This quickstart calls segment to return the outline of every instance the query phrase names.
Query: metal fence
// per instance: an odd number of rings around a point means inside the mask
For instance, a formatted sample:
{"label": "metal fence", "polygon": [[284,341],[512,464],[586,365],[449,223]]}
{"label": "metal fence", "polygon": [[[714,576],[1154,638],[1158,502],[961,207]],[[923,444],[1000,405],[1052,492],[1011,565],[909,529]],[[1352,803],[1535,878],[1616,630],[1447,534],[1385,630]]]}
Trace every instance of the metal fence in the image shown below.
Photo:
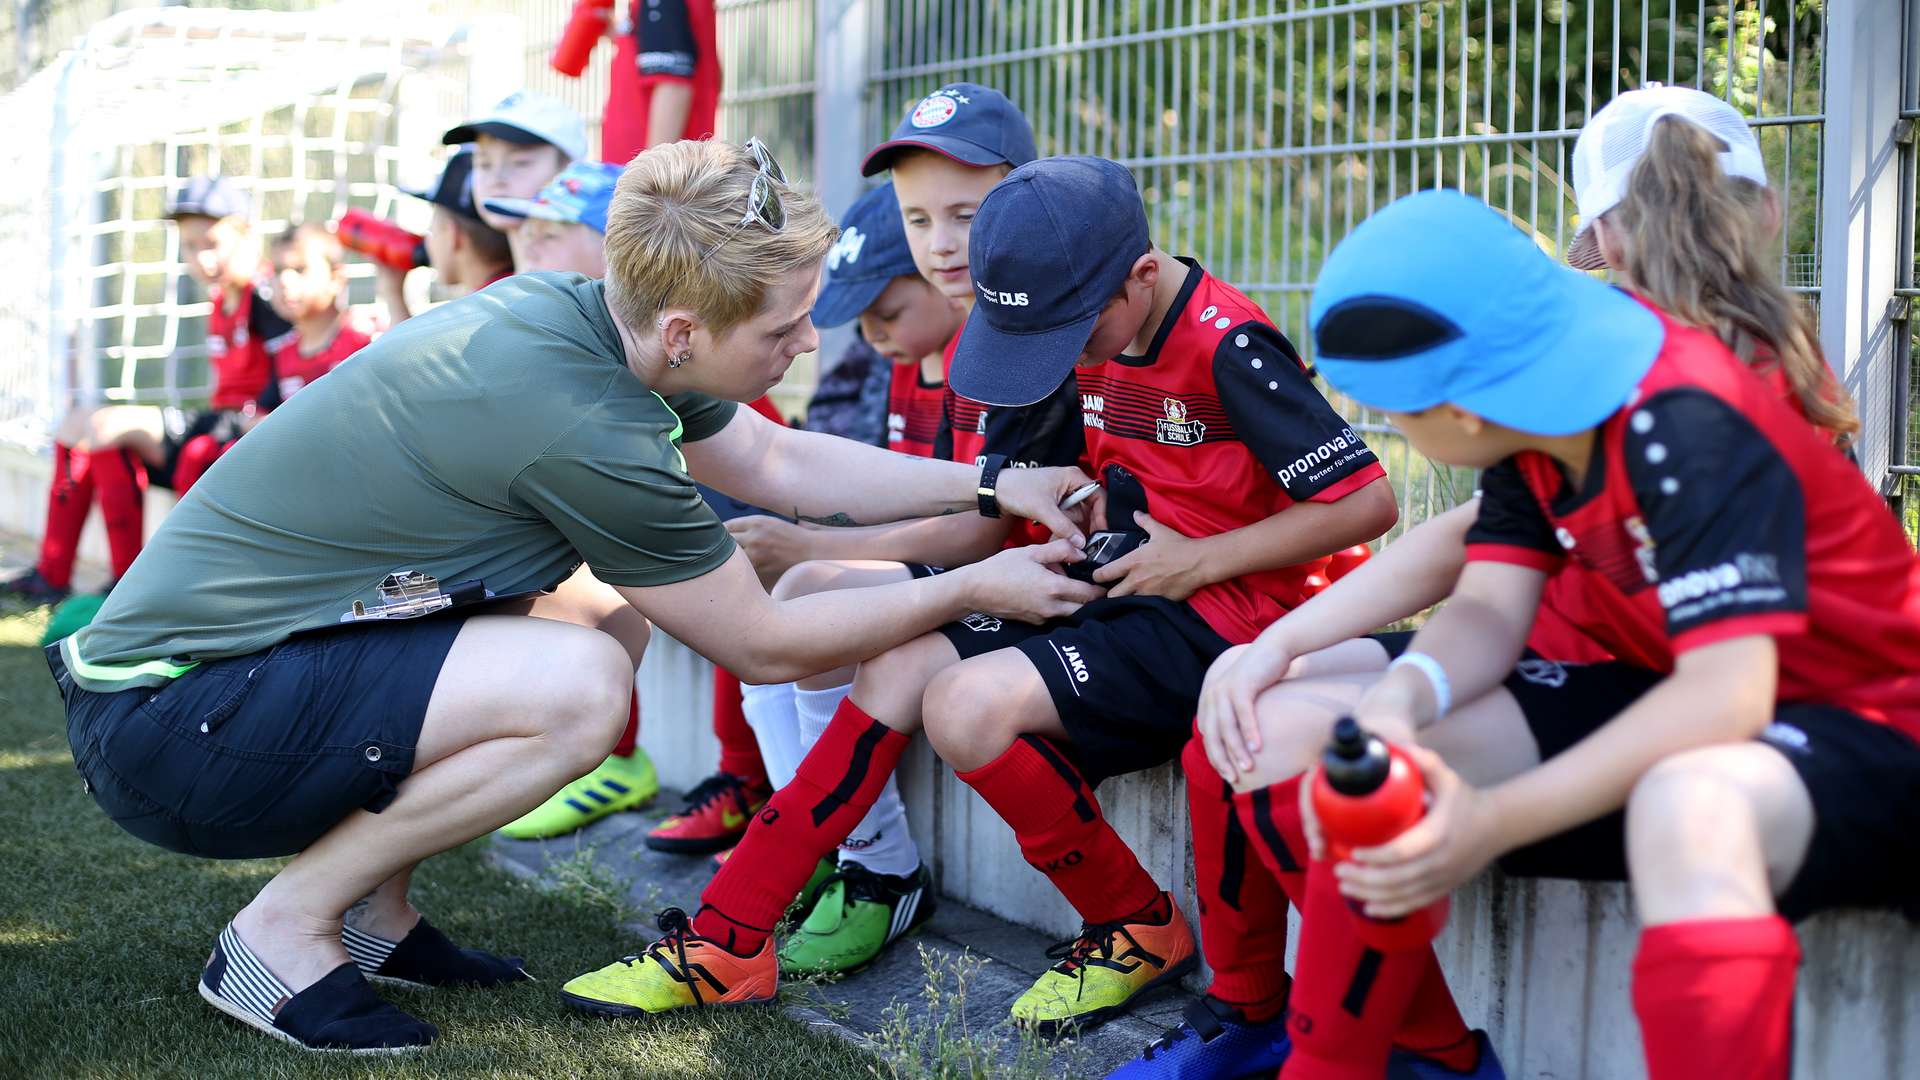
{"label": "metal fence", "polygon": [[[1414,189],[1452,185],[1480,195],[1558,254],[1577,226],[1567,170],[1573,136],[1617,92],[1652,81],[1695,85],[1726,98],[1752,117],[1782,202],[1781,273],[1812,301],[1820,290],[1828,5],[1820,0],[1133,0],[717,0],[725,83],[721,135],[760,134],[839,211],[858,188],[857,160],[921,94],[961,78],[1001,87],[1032,119],[1042,153],[1098,153],[1125,162],[1138,176],[1158,244],[1200,261],[1253,296],[1304,349],[1308,293],[1327,250],[1376,207]],[[181,293],[170,233],[156,219],[166,185],[213,162],[254,179],[270,227],[354,205],[392,211],[395,180],[426,168],[442,125],[520,85],[562,96],[598,125],[612,49],[600,49],[582,79],[563,78],[545,64],[571,0],[429,0],[410,39],[385,19],[177,11],[115,18],[248,27],[239,65],[177,41],[186,68],[168,75],[164,35],[145,31],[138,50],[96,41],[30,79],[0,103],[0,117],[14,126],[93,114],[103,92],[140,124],[91,125],[93,144],[51,129],[54,152],[97,162],[59,235],[35,233],[49,198],[22,187],[0,211],[9,251],[68,252],[73,287],[50,304],[20,270],[0,291],[0,338],[46,369],[11,364],[0,380],[0,434],[20,442],[56,408],[33,388],[89,390],[110,401],[191,398],[205,383],[196,353],[198,297]],[[1348,409],[1380,445],[1411,524],[1466,497],[1472,477],[1426,464],[1376,417]],[[779,393],[791,411],[806,399],[814,369],[803,363]],[[10,176],[47,169],[24,139]],[[320,49],[354,58],[323,81]],[[180,94],[218,96],[219,109],[182,108]],[[1904,411],[1894,421],[1901,456],[1908,441]],[[364,266],[355,299],[370,294]]]}
{"label": "metal fence", "polygon": [[[1700,87],[1728,99],[1753,118],[1785,211],[1780,253],[1782,275],[1803,294],[1817,291],[1824,6],[1814,3],[1558,2],[1554,0],[1216,0],[1106,4],[1074,0],[884,0],[873,7],[866,139],[879,140],[914,99],[945,82],[964,79],[1003,89],[1031,118],[1042,153],[1092,153],[1117,159],[1135,170],[1158,244],[1191,256],[1259,301],[1304,351],[1311,352],[1305,317],[1311,287],[1327,251],[1376,207],[1421,187],[1456,187],[1478,194],[1558,254],[1577,228],[1567,159],[1578,128],[1616,93],[1654,81]],[[1403,527],[1457,503],[1472,492],[1471,474],[1427,464],[1380,420],[1342,403],[1378,444],[1403,497]]]}

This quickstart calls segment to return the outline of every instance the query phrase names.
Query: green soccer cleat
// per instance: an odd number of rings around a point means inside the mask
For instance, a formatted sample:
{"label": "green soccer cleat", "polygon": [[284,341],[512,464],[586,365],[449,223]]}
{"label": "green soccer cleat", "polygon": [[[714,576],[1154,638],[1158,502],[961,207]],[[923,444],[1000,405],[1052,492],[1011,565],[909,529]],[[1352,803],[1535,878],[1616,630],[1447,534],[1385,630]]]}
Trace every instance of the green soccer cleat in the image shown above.
{"label": "green soccer cleat", "polygon": [[823,882],[807,916],[778,952],[781,969],[800,974],[848,974],[862,969],[878,957],[885,947],[927,922],[935,908],[929,871],[923,865],[907,876],[879,875],[854,862],[845,862]]}
{"label": "green soccer cleat", "polygon": [[653,764],[643,751],[636,748],[631,757],[611,756],[591,772],[567,785],[533,810],[498,830],[510,839],[542,839],[568,835],[612,813],[640,808],[658,793],[659,785]]}

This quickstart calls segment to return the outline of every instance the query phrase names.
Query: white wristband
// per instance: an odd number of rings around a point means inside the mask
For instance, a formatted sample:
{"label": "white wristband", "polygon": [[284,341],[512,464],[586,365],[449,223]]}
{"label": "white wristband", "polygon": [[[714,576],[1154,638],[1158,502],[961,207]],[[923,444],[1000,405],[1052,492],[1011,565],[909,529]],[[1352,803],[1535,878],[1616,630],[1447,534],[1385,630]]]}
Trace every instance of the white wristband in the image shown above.
{"label": "white wristband", "polygon": [[1389,668],[1411,667],[1421,672],[1430,683],[1436,700],[1436,710],[1435,719],[1443,718],[1450,710],[1451,696],[1450,682],[1443,666],[1433,657],[1423,653],[1410,651],[1402,654],[1391,662]]}

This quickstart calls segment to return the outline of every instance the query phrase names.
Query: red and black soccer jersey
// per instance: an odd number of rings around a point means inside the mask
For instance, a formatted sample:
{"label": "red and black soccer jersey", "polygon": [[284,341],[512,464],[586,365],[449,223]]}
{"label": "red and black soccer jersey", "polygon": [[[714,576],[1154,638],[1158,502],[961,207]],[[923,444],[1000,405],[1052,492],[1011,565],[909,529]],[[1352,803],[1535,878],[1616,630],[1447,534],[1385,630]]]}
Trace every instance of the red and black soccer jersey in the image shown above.
{"label": "red and black soccer jersey", "polygon": [[1554,572],[1571,562],[1579,566],[1584,629],[1621,660],[1668,672],[1679,652],[1750,634],[1770,634],[1778,643],[1781,701],[1833,704],[1920,738],[1920,562],[1864,477],[1784,399],[1773,382],[1752,372],[1710,334],[1663,317],[1666,343],[1629,403],[1598,428],[1592,463],[1579,491],[1570,490],[1563,471],[1548,455],[1525,451],[1485,472],[1480,518],[1468,536],[1468,560],[1508,562]]}
{"label": "red and black soccer jersey", "polygon": [[922,376],[919,363],[892,364],[887,423],[887,449],[919,457],[933,457],[941,429],[946,399],[945,383],[929,383]]}
{"label": "red and black soccer jersey", "polygon": [[211,374],[210,406],[215,409],[239,409],[257,398],[268,383],[270,356],[284,346],[294,330],[271,306],[262,290],[268,285],[264,279],[242,293],[229,311],[225,290],[217,287],[211,290],[211,305],[206,324],[206,345]]}
{"label": "red and black soccer jersey", "polygon": [[280,400],[284,400],[305,386],[326,373],[371,341],[369,336],[342,318],[333,337],[323,349],[311,356],[302,354],[296,334],[275,352],[274,365]]}
{"label": "red and black soccer jersey", "polygon": [[[1145,356],[1121,356],[1076,371],[1088,462],[1096,475],[1115,462],[1136,474],[1147,492],[1149,514],[1187,537],[1211,536],[1255,524],[1300,501],[1333,502],[1385,475],[1372,450],[1317,390],[1294,348],[1256,304],[1188,259],[1189,274]],[[1308,577],[1326,566],[1323,560],[1244,576],[1202,588],[1187,601],[1213,629],[1232,642],[1246,642],[1309,595]]]}
{"label": "red and black soccer jersey", "polygon": [[708,138],[714,134],[723,75],[717,46],[715,0],[633,0],[630,11],[632,31],[618,36],[603,121],[602,160],[624,165],[648,145],[651,102],[655,88],[665,82],[691,83],[692,97],[683,130],[665,134],[659,141]]}

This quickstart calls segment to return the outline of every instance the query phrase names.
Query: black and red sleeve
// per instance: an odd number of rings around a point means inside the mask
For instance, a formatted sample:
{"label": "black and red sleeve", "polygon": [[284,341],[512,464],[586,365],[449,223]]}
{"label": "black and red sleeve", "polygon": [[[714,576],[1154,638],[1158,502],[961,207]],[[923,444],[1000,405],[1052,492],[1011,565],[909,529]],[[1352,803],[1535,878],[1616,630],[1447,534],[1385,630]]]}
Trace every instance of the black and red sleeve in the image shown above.
{"label": "black and red sleeve", "polygon": [[683,0],[640,0],[635,11],[639,71],[643,81],[674,80],[690,80],[696,75],[699,52],[687,3]]}
{"label": "black and red sleeve", "polygon": [[1765,434],[1728,403],[1700,389],[1681,388],[1654,395],[1630,414],[1623,448],[1628,478],[1653,546],[1658,593],[1675,653],[1743,635],[1799,633],[1807,624],[1806,503],[1796,474]]}
{"label": "black and red sleeve", "polygon": [[984,454],[1005,454],[1010,466],[1019,468],[1072,466],[1079,461],[1085,450],[1079,395],[1076,378],[1070,373],[1061,387],[1039,402],[1023,407],[989,407],[986,418]]}
{"label": "black and red sleeve", "polygon": [[1513,458],[1508,458],[1485,470],[1481,476],[1479,515],[1466,536],[1467,561],[1501,562],[1528,567],[1552,574],[1564,563],[1565,553],[1552,525]]}
{"label": "black and red sleeve", "polygon": [[1294,502],[1333,502],[1385,475],[1373,450],[1318,391],[1291,342],[1275,327],[1253,319],[1227,331],[1216,350],[1212,370],[1221,403],[1238,436]]}

